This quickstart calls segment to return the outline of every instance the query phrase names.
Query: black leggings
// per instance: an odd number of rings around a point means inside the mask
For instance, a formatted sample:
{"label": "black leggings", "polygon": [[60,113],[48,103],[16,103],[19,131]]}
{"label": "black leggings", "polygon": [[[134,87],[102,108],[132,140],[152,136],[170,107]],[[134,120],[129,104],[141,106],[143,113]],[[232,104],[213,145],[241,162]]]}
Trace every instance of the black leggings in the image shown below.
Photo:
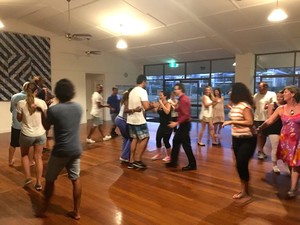
{"label": "black leggings", "polygon": [[248,167],[250,159],[252,158],[256,148],[257,140],[256,136],[248,138],[240,138],[232,137],[233,150],[235,155],[236,161],[236,166],[239,176],[242,181],[248,182],[249,180],[249,171]]}
{"label": "black leggings", "polygon": [[158,128],[156,135],[156,146],[157,148],[161,148],[162,147],[161,140],[163,139],[164,144],[166,148],[170,148],[171,146],[169,142],[172,132],[172,128],[167,127],[163,126],[160,125]]}

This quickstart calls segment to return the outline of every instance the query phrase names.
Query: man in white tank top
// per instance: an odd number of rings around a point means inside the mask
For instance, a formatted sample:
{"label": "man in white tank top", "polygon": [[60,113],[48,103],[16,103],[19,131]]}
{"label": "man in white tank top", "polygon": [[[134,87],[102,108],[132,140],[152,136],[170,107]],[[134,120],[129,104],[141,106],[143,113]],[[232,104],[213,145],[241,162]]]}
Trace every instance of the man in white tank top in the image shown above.
{"label": "man in white tank top", "polygon": [[[276,102],[276,93],[271,91],[268,91],[268,84],[265,82],[260,82],[258,85],[258,92],[254,96],[255,109],[254,118],[254,123],[256,127],[256,128],[262,124],[267,118],[267,109],[269,104],[274,102],[275,100]],[[259,133],[257,136],[258,159],[262,160],[266,158],[266,155],[263,151],[264,146],[266,142],[266,136],[262,133]]]}

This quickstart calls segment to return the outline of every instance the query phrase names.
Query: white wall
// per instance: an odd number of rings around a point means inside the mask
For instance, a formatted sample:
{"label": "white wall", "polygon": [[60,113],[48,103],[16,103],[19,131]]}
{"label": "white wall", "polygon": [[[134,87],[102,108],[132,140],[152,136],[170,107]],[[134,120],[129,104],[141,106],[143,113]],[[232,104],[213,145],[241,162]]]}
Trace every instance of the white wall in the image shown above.
{"label": "white wall", "polygon": [[247,53],[245,54],[236,54],[236,62],[235,73],[236,71],[235,78],[235,82],[242,82],[246,85],[247,85],[250,91],[253,92],[255,64],[255,55],[251,53]]}
{"label": "white wall", "polygon": [[[137,65],[108,53],[104,53],[100,56],[86,56],[83,54],[86,48],[79,41],[69,41],[65,38],[54,35],[48,32],[23,23],[19,21],[5,21],[6,26],[4,31],[8,31],[42,36],[46,37],[50,37],[51,43],[51,70],[52,88],[59,79],[66,78],[70,79],[76,87],[76,95],[74,101],[78,102],[82,105],[84,113],[81,123],[86,123],[86,92],[85,88],[86,86],[85,81],[86,73],[104,74],[105,78],[105,83],[104,96],[109,96],[111,92],[111,87],[120,84],[122,85],[127,84],[135,84],[136,76],[143,71],[142,65]],[[11,114],[9,110],[9,102],[0,102],[1,119],[0,126],[0,133],[9,132],[11,124]],[[130,75],[126,79],[123,75],[125,71]],[[109,118],[107,114],[105,118]]]}

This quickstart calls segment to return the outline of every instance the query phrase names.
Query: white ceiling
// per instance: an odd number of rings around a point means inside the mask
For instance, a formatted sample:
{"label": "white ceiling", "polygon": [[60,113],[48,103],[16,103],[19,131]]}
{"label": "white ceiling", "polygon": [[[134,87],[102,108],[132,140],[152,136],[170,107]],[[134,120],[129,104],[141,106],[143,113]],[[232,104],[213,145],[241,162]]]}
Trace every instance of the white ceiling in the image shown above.
{"label": "white ceiling", "polygon": [[[286,21],[279,23],[270,23],[267,19],[268,14],[276,7],[276,0],[71,0],[71,20],[68,24],[68,5],[67,0],[0,0],[0,17],[3,21],[12,19],[17,20],[33,25],[63,37],[67,32],[76,33],[87,33],[92,35],[91,40],[81,42],[87,42],[88,50],[99,50],[116,54],[138,63],[145,64],[165,63],[171,59],[175,59],[179,62],[231,57],[238,53],[264,53],[285,51],[300,50],[300,0],[279,0],[279,6],[285,10],[289,16]],[[118,36],[101,28],[100,21],[104,16],[127,12],[143,22],[147,23],[151,29],[142,35],[130,36],[125,36],[129,47],[125,50],[119,50],[115,48]]]}

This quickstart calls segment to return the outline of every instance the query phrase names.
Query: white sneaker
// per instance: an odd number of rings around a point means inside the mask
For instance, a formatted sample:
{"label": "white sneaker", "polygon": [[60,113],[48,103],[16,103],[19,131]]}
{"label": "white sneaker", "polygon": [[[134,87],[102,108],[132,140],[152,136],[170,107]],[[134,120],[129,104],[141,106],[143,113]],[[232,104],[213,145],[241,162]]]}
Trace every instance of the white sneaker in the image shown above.
{"label": "white sneaker", "polygon": [[105,136],[103,139],[103,141],[106,141],[111,139],[111,136]]}
{"label": "white sneaker", "polygon": [[272,169],[275,174],[280,174],[280,170],[277,165],[275,167],[274,165]]}
{"label": "white sneaker", "polygon": [[95,141],[91,139],[88,139],[87,137],[86,142],[91,144],[94,143],[95,143]]}
{"label": "white sneaker", "polygon": [[127,159],[125,159],[121,157],[118,159],[122,162],[129,162],[129,160]]}
{"label": "white sneaker", "polygon": [[264,152],[260,151],[258,151],[258,159],[263,160],[266,158],[267,158],[267,157]]}

